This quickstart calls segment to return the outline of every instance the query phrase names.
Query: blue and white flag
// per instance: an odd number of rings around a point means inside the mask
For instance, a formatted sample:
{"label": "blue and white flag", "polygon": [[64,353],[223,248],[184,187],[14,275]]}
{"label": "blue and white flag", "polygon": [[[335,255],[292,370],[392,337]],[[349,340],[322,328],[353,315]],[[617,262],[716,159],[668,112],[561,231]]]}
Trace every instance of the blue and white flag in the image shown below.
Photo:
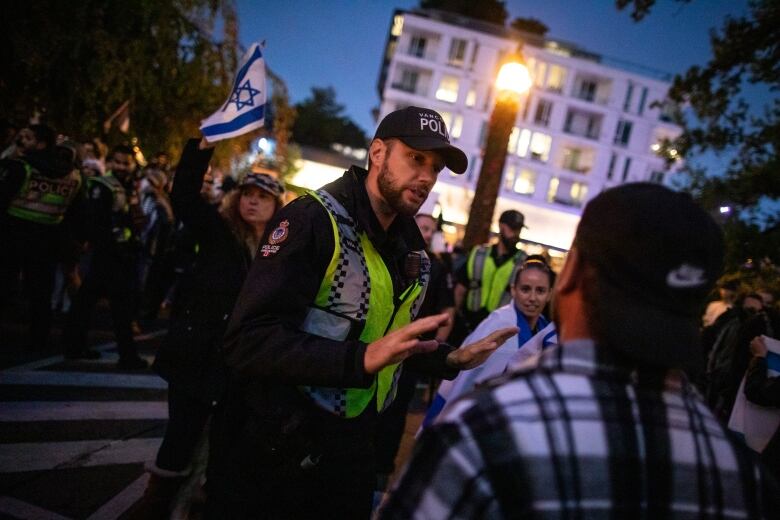
{"label": "blue and white flag", "polygon": [[265,66],[260,44],[253,43],[242,58],[229,98],[222,107],[209,117],[202,120],[200,128],[202,135],[211,143],[243,134],[263,126],[264,122],[266,99]]}

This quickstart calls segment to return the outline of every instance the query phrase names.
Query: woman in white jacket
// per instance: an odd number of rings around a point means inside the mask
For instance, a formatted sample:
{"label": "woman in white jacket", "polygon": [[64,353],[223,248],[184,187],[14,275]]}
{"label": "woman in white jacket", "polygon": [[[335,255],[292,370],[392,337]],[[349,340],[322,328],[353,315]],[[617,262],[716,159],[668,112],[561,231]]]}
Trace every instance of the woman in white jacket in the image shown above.
{"label": "woman in white jacket", "polygon": [[429,424],[455,399],[473,389],[476,384],[503,373],[509,366],[516,366],[544,349],[557,344],[557,338],[553,324],[542,313],[551,297],[555,274],[540,255],[532,255],[518,267],[511,290],[512,302],[495,310],[464,340],[464,344],[470,344],[477,338],[481,338],[493,331],[507,327],[515,326],[520,330],[516,338],[511,338],[495,351],[485,363],[474,369],[461,371],[454,380],[442,382],[423,422],[423,427]]}

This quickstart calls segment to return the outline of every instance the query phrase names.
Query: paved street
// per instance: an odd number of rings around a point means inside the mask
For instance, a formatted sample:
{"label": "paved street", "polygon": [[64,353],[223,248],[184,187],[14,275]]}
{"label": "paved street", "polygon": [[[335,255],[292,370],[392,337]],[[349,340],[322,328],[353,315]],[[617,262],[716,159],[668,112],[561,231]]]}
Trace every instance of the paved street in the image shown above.
{"label": "paved street", "polygon": [[[148,370],[135,373],[120,372],[114,367],[117,357],[112,341],[98,346],[103,353],[101,360],[70,362],[57,355],[3,369],[0,376],[0,516],[16,518],[78,518],[101,519],[117,518],[140,497],[145,485],[143,462],[153,458],[163,434],[167,415],[165,382]],[[162,330],[138,337],[142,355],[151,360]]]}
{"label": "paved street", "polygon": [[[118,519],[141,497],[148,477],[143,470],[144,461],[153,459],[163,436],[167,418],[166,383],[149,369],[136,372],[119,371],[114,367],[117,358],[106,309],[101,307],[96,314],[94,330],[90,331],[90,343],[103,353],[102,358],[94,361],[66,361],[58,353],[58,328],[53,331],[52,347],[36,352],[24,348],[24,319],[4,321],[0,377],[0,518],[39,519]],[[414,435],[422,419],[423,393],[421,388],[409,416],[397,463],[399,467],[411,451]],[[150,363],[165,332],[162,322],[144,325],[145,334],[137,337],[140,352]],[[186,511],[186,494],[179,500],[179,512]]]}

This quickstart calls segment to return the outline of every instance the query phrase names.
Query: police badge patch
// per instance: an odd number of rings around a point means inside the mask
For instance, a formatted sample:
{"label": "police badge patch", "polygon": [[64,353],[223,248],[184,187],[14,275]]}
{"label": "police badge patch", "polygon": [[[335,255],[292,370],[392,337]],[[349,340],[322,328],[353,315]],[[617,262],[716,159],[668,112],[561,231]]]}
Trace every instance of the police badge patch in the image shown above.
{"label": "police badge patch", "polygon": [[268,238],[268,244],[263,245],[260,250],[262,256],[266,257],[275,254],[279,251],[280,247],[278,244],[284,241],[288,236],[289,221],[285,220],[280,223],[278,227],[272,231]]}
{"label": "police badge patch", "polygon": [[288,233],[289,221],[283,220],[275,230],[269,235],[268,242],[269,244],[274,245],[278,244],[284,241],[288,237]]}

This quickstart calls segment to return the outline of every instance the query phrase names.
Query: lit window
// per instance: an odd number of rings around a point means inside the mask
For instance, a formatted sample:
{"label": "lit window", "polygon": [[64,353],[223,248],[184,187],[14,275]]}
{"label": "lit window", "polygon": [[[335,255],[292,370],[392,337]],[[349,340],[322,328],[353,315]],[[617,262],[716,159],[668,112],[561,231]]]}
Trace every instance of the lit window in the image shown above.
{"label": "lit window", "polygon": [[393,25],[391,31],[391,35],[397,37],[402,34],[404,19],[402,15],[396,15],[393,20]]}
{"label": "lit window", "polygon": [[527,169],[521,169],[520,172],[516,176],[513,187],[513,191],[519,194],[526,195],[533,195],[535,189],[536,179],[536,173]]}
{"label": "lit window", "polygon": [[458,139],[462,132],[463,122],[463,118],[461,115],[457,114],[453,117],[451,113],[446,111],[441,111],[440,114],[447,128],[448,128],[450,137],[454,139]]}
{"label": "lit window", "polygon": [[518,138],[520,134],[520,129],[517,127],[513,127],[508,140],[507,149],[507,153],[517,153]]}
{"label": "lit window", "polygon": [[551,136],[539,132],[535,132],[532,137],[529,148],[531,158],[545,163],[548,159],[552,140]]}
{"label": "lit window", "polygon": [[465,52],[467,43],[466,40],[458,39],[453,39],[450,46],[448,61],[448,64],[454,66],[459,67],[463,65],[465,56]]}
{"label": "lit window", "polygon": [[570,191],[570,198],[573,204],[579,207],[583,202],[587,194],[588,189],[586,184],[576,182],[572,184]]}
{"label": "lit window", "polygon": [[476,102],[477,95],[476,90],[476,86],[472,84],[466,95],[465,104],[467,107],[471,107],[475,106]]}
{"label": "lit window", "polygon": [[531,138],[531,132],[527,129],[523,129],[520,133],[518,140],[517,151],[517,155],[521,157],[525,157],[527,155]]}
{"label": "lit window", "polygon": [[512,190],[515,182],[515,165],[510,164],[505,167],[504,186],[504,190]]}
{"label": "lit window", "polygon": [[547,202],[553,202],[555,201],[558,188],[560,182],[557,177],[553,177],[550,181],[547,196]]}
{"label": "lit window", "polygon": [[459,85],[457,76],[443,76],[437,89],[435,97],[439,100],[451,103],[457,101]]}
{"label": "lit window", "polygon": [[542,87],[544,86],[545,77],[547,68],[547,64],[545,62],[537,60],[533,58],[529,58],[527,61],[527,65],[533,79],[535,86]]}
{"label": "lit window", "polygon": [[566,76],[566,68],[556,65],[550,65],[548,77],[547,76],[546,88],[551,91],[556,92],[561,92],[563,88],[565,82]]}

